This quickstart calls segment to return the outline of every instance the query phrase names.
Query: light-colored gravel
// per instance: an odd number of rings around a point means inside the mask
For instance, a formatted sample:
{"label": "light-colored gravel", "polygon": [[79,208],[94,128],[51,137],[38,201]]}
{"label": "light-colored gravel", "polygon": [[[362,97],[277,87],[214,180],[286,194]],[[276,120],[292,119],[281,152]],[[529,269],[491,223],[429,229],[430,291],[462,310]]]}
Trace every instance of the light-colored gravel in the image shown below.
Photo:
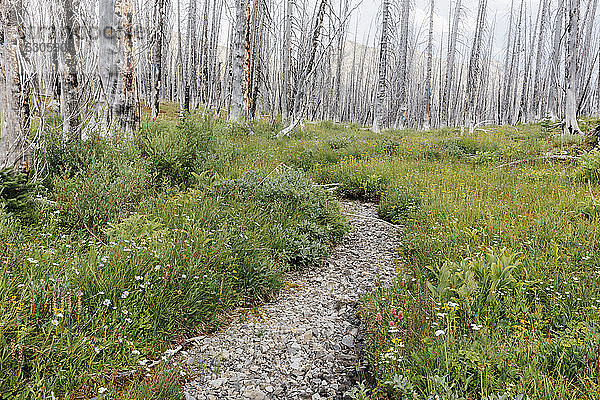
{"label": "light-colored gravel", "polygon": [[198,338],[182,361],[188,363],[194,371],[194,379],[187,383],[185,390],[186,400],[228,399],[249,399],[253,400],[274,399],[343,399],[345,394],[355,383],[361,358],[362,338],[359,322],[356,316],[356,303],[363,294],[389,282],[396,270],[396,249],[401,245],[398,229],[377,219],[375,206],[356,202],[343,202],[343,207],[349,215],[353,228],[341,245],[334,249],[329,260],[321,267],[290,274],[286,287],[273,302],[259,308],[259,315],[254,314],[230,325],[226,330],[211,336]]}

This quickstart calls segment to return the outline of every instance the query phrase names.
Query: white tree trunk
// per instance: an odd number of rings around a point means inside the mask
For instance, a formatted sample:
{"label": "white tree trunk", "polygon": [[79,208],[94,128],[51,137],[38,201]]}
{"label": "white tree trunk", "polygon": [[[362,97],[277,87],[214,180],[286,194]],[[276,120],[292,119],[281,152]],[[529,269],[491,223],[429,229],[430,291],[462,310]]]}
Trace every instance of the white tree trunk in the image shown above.
{"label": "white tree trunk", "polygon": [[248,0],[236,0],[235,4],[236,8],[236,19],[233,43],[232,66],[232,77],[231,100],[229,115],[228,120],[231,122],[237,122],[247,119],[246,113],[247,107],[244,106],[244,96],[243,79],[245,62],[247,55],[244,44],[246,38],[247,16],[247,8]]}
{"label": "white tree trunk", "polygon": [[580,8],[580,0],[568,0],[568,13],[569,20],[567,28],[567,45],[566,62],[565,85],[566,89],[565,94],[565,117],[563,133],[571,135],[581,133],[577,119],[577,65],[578,43],[578,28]]}
{"label": "white tree trunk", "polygon": [[18,170],[28,170],[30,163],[30,153],[29,132],[30,124],[29,91],[24,81],[23,77],[25,70],[23,63],[26,58],[24,53],[25,37],[23,25],[18,19],[22,9],[20,1],[10,3],[6,0],[0,0],[0,19],[4,22],[0,27],[0,162],[0,169],[13,167]]}
{"label": "white tree trunk", "polygon": [[386,95],[387,57],[388,59],[388,44],[390,9],[390,0],[383,0],[382,29],[379,60],[379,76],[377,86],[377,91],[372,130],[376,133],[380,133],[383,127],[384,111],[384,106]]}
{"label": "white tree trunk", "polygon": [[79,8],[79,0],[63,0],[62,3],[65,15],[66,29],[65,35],[64,70],[64,86],[63,90],[64,96],[64,115],[63,128],[69,140],[79,141],[81,138],[81,122],[79,98],[79,83],[78,60],[77,52],[79,47],[80,35],[80,29],[78,20],[75,13]]}

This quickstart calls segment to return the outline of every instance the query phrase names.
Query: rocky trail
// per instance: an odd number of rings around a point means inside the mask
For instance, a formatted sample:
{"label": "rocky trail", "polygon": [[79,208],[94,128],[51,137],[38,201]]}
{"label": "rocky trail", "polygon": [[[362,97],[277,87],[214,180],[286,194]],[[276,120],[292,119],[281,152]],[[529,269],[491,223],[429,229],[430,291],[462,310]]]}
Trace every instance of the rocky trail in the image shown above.
{"label": "rocky trail", "polygon": [[197,338],[183,361],[189,364],[194,372],[194,379],[187,383],[185,390],[186,400],[247,399],[253,400],[276,399],[344,399],[344,394],[355,385],[361,361],[362,339],[360,325],[356,315],[357,302],[362,295],[388,282],[394,276],[396,268],[396,250],[400,245],[400,236],[397,228],[377,218],[376,207],[370,204],[345,201],[342,205],[352,224],[352,230],[338,247],[332,250],[331,258],[320,267],[290,274],[287,285],[272,302],[261,307],[258,314],[242,319],[215,335]]}

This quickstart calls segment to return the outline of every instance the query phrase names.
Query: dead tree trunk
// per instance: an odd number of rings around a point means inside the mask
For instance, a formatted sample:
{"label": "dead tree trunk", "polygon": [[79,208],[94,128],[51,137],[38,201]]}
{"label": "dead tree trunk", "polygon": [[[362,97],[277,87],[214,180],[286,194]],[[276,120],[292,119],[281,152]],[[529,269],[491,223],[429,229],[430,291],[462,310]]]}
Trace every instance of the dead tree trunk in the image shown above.
{"label": "dead tree trunk", "polygon": [[165,19],[165,0],[155,0],[154,9],[154,17],[156,22],[155,31],[155,37],[153,49],[152,60],[153,65],[152,74],[153,78],[151,107],[152,109],[152,115],[155,119],[159,114],[159,104],[162,82],[162,56],[164,32],[163,27]]}
{"label": "dead tree trunk", "polygon": [[435,0],[430,0],[430,20],[428,36],[427,53],[427,70],[425,86],[425,91],[423,123],[423,130],[429,130],[431,126],[431,116],[432,94],[432,82],[433,60],[433,42],[434,22]]}
{"label": "dead tree trunk", "polygon": [[133,132],[138,128],[140,117],[139,103],[136,78],[137,74],[134,50],[133,0],[118,0],[116,13],[120,20],[119,26],[122,27],[118,44],[120,59],[119,81],[120,87],[118,93],[117,100],[114,107],[114,115],[117,120],[119,128],[124,132],[128,133]]}
{"label": "dead tree trunk", "polygon": [[581,133],[577,119],[577,65],[578,43],[578,29],[580,9],[580,0],[568,0],[568,16],[567,37],[568,39],[566,56],[565,85],[566,89],[565,98],[565,117],[563,134],[567,135],[577,134]]}
{"label": "dead tree trunk", "polygon": [[460,17],[462,8],[461,0],[457,0],[452,27],[452,31],[449,38],[449,44],[446,68],[446,72],[442,105],[442,119],[447,126],[450,122],[450,113],[451,109],[450,105],[451,101],[452,86],[454,74],[454,70],[459,27]]}
{"label": "dead tree trunk", "polygon": [[535,111],[535,116],[539,119],[541,116],[541,110],[542,72],[543,71],[542,60],[544,48],[544,41],[546,30],[546,23],[549,4],[549,0],[541,0],[540,8],[541,6],[540,26],[538,43],[536,59],[534,77],[533,104]]}
{"label": "dead tree trunk", "polygon": [[244,92],[243,83],[244,67],[247,54],[245,50],[245,44],[247,24],[247,10],[248,0],[236,0],[236,19],[233,43],[232,66],[232,77],[231,100],[229,115],[228,120],[231,122],[238,122],[247,118],[246,113],[247,108],[244,104]]}
{"label": "dead tree trunk", "polygon": [[66,28],[64,38],[65,42],[64,63],[64,82],[65,112],[63,124],[64,131],[70,140],[78,141],[81,140],[81,122],[79,98],[79,85],[78,62],[77,52],[79,47],[80,35],[80,29],[78,20],[74,12],[79,9],[79,0],[63,0],[63,7],[65,15]]}
{"label": "dead tree trunk", "polygon": [[372,130],[376,133],[380,133],[382,129],[384,121],[384,106],[386,95],[386,87],[387,65],[388,52],[390,7],[390,0],[383,0],[383,11],[382,16],[383,20],[382,25],[382,30],[380,46],[379,63],[379,76],[377,86],[377,91]]}
{"label": "dead tree trunk", "polygon": [[29,90],[25,78],[25,68],[23,64],[25,59],[25,38],[24,25],[20,20],[23,10],[21,1],[11,2],[0,0],[0,19],[4,22],[0,27],[0,140],[0,168],[14,168],[18,170],[28,170],[30,163],[30,144],[29,140],[30,118]]}
{"label": "dead tree trunk", "polygon": [[552,117],[555,118],[557,113],[558,108],[560,86],[559,71],[562,55],[561,46],[563,35],[563,23],[565,11],[565,0],[559,0],[556,16],[554,30],[553,47],[551,59],[551,68],[549,74],[549,90],[547,110],[550,112]]}
{"label": "dead tree trunk", "polygon": [[468,70],[468,74],[466,92],[466,119],[465,123],[468,127],[471,134],[473,134],[475,122],[475,112],[478,95],[480,89],[481,67],[481,55],[483,36],[485,28],[487,5],[487,0],[480,0],[475,31],[475,37],[471,53]]}

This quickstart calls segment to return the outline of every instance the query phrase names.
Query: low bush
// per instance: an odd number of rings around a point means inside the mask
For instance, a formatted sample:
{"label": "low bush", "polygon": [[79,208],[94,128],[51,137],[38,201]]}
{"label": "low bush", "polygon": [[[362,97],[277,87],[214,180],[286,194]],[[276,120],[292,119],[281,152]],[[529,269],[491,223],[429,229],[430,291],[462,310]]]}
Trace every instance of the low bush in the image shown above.
{"label": "low bush", "polygon": [[34,198],[36,187],[31,183],[26,175],[10,169],[0,170],[0,207],[6,212],[26,221],[30,221],[34,218],[35,208]]}
{"label": "low bush", "polygon": [[600,182],[600,151],[597,150],[593,150],[589,152],[581,155],[581,159],[576,173],[578,178],[584,180],[588,180],[594,183]]}
{"label": "low bush", "polygon": [[216,145],[215,140],[215,122],[209,117],[195,117],[189,116],[174,126],[166,122],[149,124],[138,133],[138,144],[141,156],[146,160],[149,170],[153,177],[154,183],[157,187],[166,186],[175,186],[181,188],[187,188],[197,183],[193,174],[199,174],[208,167],[207,163],[215,152]]}
{"label": "low bush", "polygon": [[404,188],[393,186],[384,192],[378,207],[378,213],[380,217],[387,221],[397,224],[403,224],[413,222],[418,220],[418,211],[420,210],[421,202],[420,197]]}
{"label": "low bush", "polygon": [[56,177],[53,182],[54,190],[54,196],[57,202],[57,208],[60,213],[62,223],[69,228],[84,229],[93,232],[100,232],[108,223],[117,221],[128,216],[130,212],[135,211],[143,194],[147,193],[148,187],[148,175],[142,165],[126,162],[116,165],[107,163],[103,161],[96,161],[83,170],[70,177],[66,175]]}

